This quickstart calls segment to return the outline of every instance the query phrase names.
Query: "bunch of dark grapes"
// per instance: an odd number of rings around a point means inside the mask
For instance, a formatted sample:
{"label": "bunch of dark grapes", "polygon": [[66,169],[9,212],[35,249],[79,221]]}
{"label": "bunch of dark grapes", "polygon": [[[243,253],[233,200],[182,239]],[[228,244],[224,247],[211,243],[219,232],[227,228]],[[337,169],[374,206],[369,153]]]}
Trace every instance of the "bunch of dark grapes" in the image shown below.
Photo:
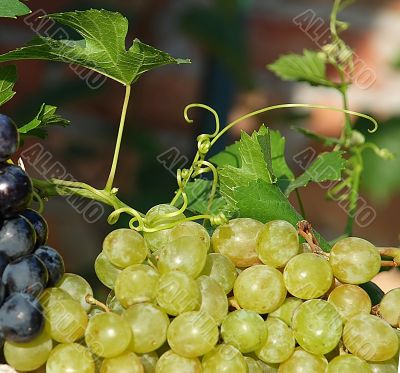
{"label": "bunch of dark grapes", "polygon": [[46,287],[52,286],[60,280],[64,273],[64,266],[63,259],[57,251],[46,245],[48,234],[48,226],[43,217],[33,209],[29,208],[32,202],[32,182],[24,170],[20,167],[11,163],[9,159],[18,149],[19,137],[16,125],[10,118],[4,115],[0,115],[0,279],[0,333],[1,343],[27,343],[39,336],[44,328],[45,321],[42,307],[38,298]]}

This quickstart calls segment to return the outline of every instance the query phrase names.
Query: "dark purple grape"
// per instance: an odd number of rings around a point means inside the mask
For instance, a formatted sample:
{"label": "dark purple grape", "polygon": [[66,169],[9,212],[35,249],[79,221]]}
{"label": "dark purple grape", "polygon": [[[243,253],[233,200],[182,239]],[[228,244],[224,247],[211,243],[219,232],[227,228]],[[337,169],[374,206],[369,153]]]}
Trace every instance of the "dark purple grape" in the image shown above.
{"label": "dark purple grape", "polygon": [[16,126],[12,119],[4,115],[0,114],[0,162],[6,161],[11,155],[15,153],[18,147],[19,141],[19,134]]}
{"label": "dark purple grape", "polygon": [[4,285],[1,281],[0,283],[0,305],[2,305],[4,301],[6,294],[6,290]]}
{"label": "dark purple grape", "polygon": [[27,208],[31,202],[32,198],[32,184],[27,174],[18,166],[2,163],[0,166],[0,213],[3,217],[8,218],[15,216]]}
{"label": "dark purple grape", "polygon": [[36,233],[36,247],[43,245],[46,243],[48,236],[48,227],[47,223],[43,217],[36,211],[31,209],[26,209],[20,214],[30,221],[34,228]]}
{"label": "dark purple grape", "polygon": [[43,309],[38,300],[29,294],[16,293],[8,297],[0,309],[0,328],[2,333],[7,341],[19,343],[28,342],[38,336],[43,329],[44,323]]}
{"label": "dark purple grape", "polygon": [[10,294],[20,292],[27,293],[37,297],[44,289],[48,281],[48,274],[46,266],[41,259],[34,255],[27,255],[16,260],[7,265],[2,276],[2,281]]}
{"label": "dark purple grape", "polygon": [[0,229],[0,252],[7,256],[11,261],[25,255],[29,254],[33,251],[36,240],[36,234],[33,226],[25,217],[19,216],[16,218],[5,220],[2,227]]}
{"label": "dark purple grape", "polygon": [[48,280],[47,287],[53,287],[61,279],[64,274],[65,270],[64,263],[62,256],[54,249],[48,246],[41,246],[34,251],[34,255],[38,256],[43,262],[46,266],[48,273]]}
{"label": "dark purple grape", "polygon": [[4,253],[0,252],[0,277],[1,277],[4,271],[4,270],[9,263],[9,259],[8,258]]}

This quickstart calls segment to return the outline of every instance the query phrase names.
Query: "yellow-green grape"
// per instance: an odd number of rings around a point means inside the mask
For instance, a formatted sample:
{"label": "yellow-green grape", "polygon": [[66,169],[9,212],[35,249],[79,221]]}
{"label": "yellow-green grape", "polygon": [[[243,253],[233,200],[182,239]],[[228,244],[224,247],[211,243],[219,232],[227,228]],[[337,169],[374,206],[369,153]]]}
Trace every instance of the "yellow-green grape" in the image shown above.
{"label": "yellow-green grape", "polygon": [[258,236],[264,225],[260,222],[254,219],[248,218],[238,218],[230,220],[227,224],[220,225],[214,232],[211,239],[212,248],[215,252],[220,253],[228,257],[238,267],[247,267],[259,263],[258,256],[256,250]]}
{"label": "yellow-green grape", "polygon": [[258,238],[257,247],[257,252],[260,259],[264,264],[270,265],[276,268],[283,268],[291,258],[298,254],[299,250],[299,241],[298,234],[294,226],[283,220],[275,220],[266,223]]}
{"label": "yellow-green grape", "polygon": [[47,333],[43,332],[37,337],[27,343],[15,343],[6,341],[4,345],[4,356],[7,363],[18,371],[23,372],[35,370],[45,364],[51,352],[53,344],[50,337]]}
{"label": "yellow-green grape", "polygon": [[207,255],[206,263],[201,274],[206,275],[212,278],[220,284],[223,288],[226,294],[227,294],[232,290],[237,274],[235,266],[229,258],[224,255],[217,253],[211,253]]}
{"label": "yellow-green grape", "polygon": [[51,288],[46,288],[41,294],[39,297],[39,300],[43,307],[47,307],[50,303],[57,302],[64,300],[73,300],[73,298],[65,291],[57,287],[49,287]]}
{"label": "yellow-green grape", "polygon": [[112,358],[108,358],[104,359],[101,365],[100,372],[101,373],[144,373],[144,368],[140,359],[135,353],[131,352],[126,352],[118,356]]}
{"label": "yellow-green grape", "polygon": [[212,317],[206,313],[198,311],[194,311],[190,312],[186,312],[179,315],[172,321],[168,329],[167,337],[169,345],[174,352],[185,357],[197,357],[205,354],[211,350],[217,343],[219,335],[218,326]]}
{"label": "yellow-green grape", "polygon": [[170,315],[175,316],[185,312],[199,309],[201,302],[201,295],[199,287],[196,281],[183,272],[176,271],[172,271],[162,275],[159,280],[157,289],[156,298],[158,305]]}
{"label": "yellow-green grape", "polygon": [[155,269],[148,265],[142,264],[137,264],[126,268],[119,274],[116,280],[114,289],[116,297],[123,307],[127,308],[133,304],[145,302],[153,302],[155,298],[158,281],[160,277],[159,273]]}
{"label": "yellow-green grape", "polygon": [[74,373],[95,373],[95,364],[93,358],[88,349],[76,343],[69,343],[67,344],[59,344],[51,352],[46,364],[46,373],[59,373],[63,372]]}
{"label": "yellow-green grape", "polygon": [[208,353],[202,357],[202,373],[230,372],[241,373],[248,373],[248,369],[247,364],[243,356],[238,349],[228,344],[220,344]]}
{"label": "yellow-green grape", "polygon": [[336,357],[329,362],[328,367],[327,373],[344,373],[348,372],[350,373],[354,372],[359,373],[371,373],[371,369],[366,361],[356,356],[348,354],[344,354],[346,355],[341,355]]}
{"label": "yellow-green grape", "polygon": [[122,315],[129,325],[131,329],[133,337],[130,344],[129,349],[137,353],[145,353],[154,351],[160,347],[165,343],[167,335],[167,330],[170,322],[167,314],[155,305],[148,303],[141,303],[132,306],[125,310]]}
{"label": "yellow-green grape", "polygon": [[61,343],[70,343],[74,342],[83,336],[88,322],[88,316],[84,309],[82,308],[80,303],[72,299],[65,299],[67,300],[53,301],[44,306],[44,314],[46,322],[46,329],[54,340]]}
{"label": "yellow-green grape", "polygon": [[244,359],[247,365],[248,371],[248,373],[264,373],[262,368],[255,359],[252,358],[248,356],[244,356]]}
{"label": "yellow-green grape", "polygon": [[65,273],[59,283],[57,283],[57,287],[67,292],[74,300],[78,301],[87,313],[91,310],[91,305],[86,302],[86,295],[93,296],[93,291],[91,287],[87,281],[82,277],[78,275],[70,273]]}
{"label": "yellow-green grape", "polygon": [[163,274],[175,270],[183,271],[193,278],[196,278],[202,271],[206,262],[208,248],[201,239],[196,236],[183,236],[167,243],[158,253],[158,258],[157,267],[160,273]]}
{"label": "yellow-green grape", "polygon": [[103,252],[112,264],[120,268],[125,268],[132,265],[141,263],[147,258],[148,250],[143,237],[139,232],[131,229],[122,228],[110,232],[105,238],[103,242]]}
{"label": "yellow-green grape", "polygon": [[320,297],[330,289],[333,281],[333,274],[332,269],[328,261],[312,253],[302,253],[289,260],[284,270],[284,281],[288,292],[298,298],[305,299],[311,299]]}
{"label": "yellow-green grape", "polygon": [[132,335],[130,326],[124,318],[117,314],[106,312],[108,313],[98,314],[90,319],[85,334],[85,340],[86,344],[91,351],[97,355],[106,358],[115,357],[123,353],[127,348],[131,341]]}
{"label": "yellow-green grape", "polygon": [[254,351],[263,346],[267,338],[267,328],[262,317],[253,311],[242,309],[229,313],[223,321],[221,327],[221,334],[225,343],[232,345],[238,349],[241,353],[248,353]]}
{"label": "yellow-green grape", "polygon": [[202,373],[201,364],[198,358],[189,358],[181,356],[170,350],[162,355],[158,360],[155,369],[155,373],[176,373],[180,372],[185,373]]}
{"label": "yellow-green grape", "polygon": [[339,342],[342,332],[342,320],[340,315],[336,310],[334,306],[326,301],[319,299],[314,299],[305,302],[297,308],[293,316],[292,323],[292,327],[296,340],[301,347],[308,352],[319,355],[326,354],[334,349]]}
{"label": "yellow-green grape", "polygon": [[367,361],[383,361],[391,359],[397,353],[399,346],[399,342],[396,333],[387,322],[373,315],[368,315],[362,314],[353,317],[347,321],[344,327],[343,334],[343,341],[347,349],[353,354]]}
{"label": "yellow-green grape", "polygon": [[274,364],[283,362],[291,356],[295,348],[295,339],[292,331],[285,322],[277,318],[269,316],[265,323],[267,329],[268,335],[267,339],[263,345],[257,350],[255,352],[259,359],[267,363],[272,363]]}
{"label": "yellow-green grape", "polygon": [[361,284],[369,281],[379,272],[381,265],[381,257],[374,245],[364,239],[353,237],[350,237],[339,240],[333,247],[330,253],[329,261],[332,267],[334,275],[340,282],[352,284]]}
{"label": "yellow-green grape", "polygon": [[195,237],[199,239],[207,250],[208,251],[210,247],[210,237],[207,231],[201,224],[191,221],[185,221],[180,223],[170,230],[168,236],[168,243],[176,239],[183,237]]}
{"label": "yellow-green grape", "polygon": [[254,311],[260,314],[263,314],[271,312],[275,310],[284,302],[287,292],[284,283],[282,274],[276,269],[267,265],[257,265],[248,268],[241,272],[235,282],[234,287],[234,296],[240,307]]}
{"label": "yellow-green grape", "polygon": [[368,295],[365,290],[356,285],[345,284],[337,287],[329,294],[328,301],[333,304],[341,316],[344,322],[353,316],[360,314],[369,314],[371,311],[371,301]]}
{"label": "yellow-green grape", "polygon": [[147,353],[140,355],[140,358],[144,369],[144,373],[154,373],[155,371],[157,362],[159,358],[156,352],[149,352],[151,353]]}
{"label": "yellow-green grape", "polygon": [[[175,213],[179,210],[177,208],[168,204],[160,204],[151,208],[146,214],[145,218],[147,226],[154,228],[172,223],[177,222],[185,218],[184,214],[180,213],[171,217],[163,217],[167,214]],[[154,252],[162,248],[163,245],[168,241],[171,228],[150,232],[144,232],[144,238],[149,249]]]}
{"label": "yellow-green grape", "polygon": [[108,296],[107,298],[106,305],[112,312],[119,314],[121,314],[125,309],[121,304],[115,295],[115,291],[111,291]]}
{"label": "yellow-green grape", "polygon": [[121,271],[118,267],[114,266],[102,251],[97,257],[95,261],[95,271],[98,278],[104,285],[111,289],[113,289],[117,277]]}
{"label": "yellow-green grape", "polygon": [[397,357],[396,357],[389,360],[381,362],[368,362],[368,364],[371,370],[371,373],[398,373],[398,369],[399,363]]}
{"label": "yellow-green grape", "polygon": [[284,362],[279,365],[278,373],[317,373],[326,373],[328,363],[327,359],[323,356],[310,353],[300,348],[296,348],[293,354]]}
{"label": "yellow-green grape", "polygon": [[379,306],[379,312],[382,318],[388,322],[391,325],[395,327],[400,327],[399,320],[400,322],[400,288],[395,288],[397,289],[393,289],[384,295]]}
{"label": "yellow-green grape", "polygon": [[200,311],[208,313],[219,325],[226,316],[228,312],[228,300],[223,288],[219,283],[212,278],[208,276],[203,275],[196,279],[199,286],[201,294],[201,302]]}
{"label": "yellow-green grape", "polygon": [[269,316],[277,317],[278,318],[285,322],[288,326],[291,326],[292,322],[292,318],[293,314],[299,305],[300,306],[303,302],[304,301],[300,299],[295,297],[287,297],[281,306],[274,311],[269,314]]}

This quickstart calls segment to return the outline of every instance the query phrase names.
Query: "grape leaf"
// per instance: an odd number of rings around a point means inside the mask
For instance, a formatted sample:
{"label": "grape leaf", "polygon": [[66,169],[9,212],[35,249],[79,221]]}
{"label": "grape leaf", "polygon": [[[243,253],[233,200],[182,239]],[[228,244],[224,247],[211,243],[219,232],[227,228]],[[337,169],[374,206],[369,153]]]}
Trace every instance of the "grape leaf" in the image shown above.
{"label": "grape leaf", "polygon": [[47,131],[46,127],[54,125],[66,126],[71,122],[63,118],[60,115],[56,114],[57,107],[51,105],[43,104],[42,105],[37,115],[28,123],[20,127],[18,130],[23,136],[28,134],[32,136],[36,136],[44,139],[47,135]]}
{"label": "grape leaf", "polygon": [[1,0],[0,3],[0,17],[17,18],[17,16],[22,16],[31,13],[31,11],[25,4],[18,0]]}
{"label": "grape leaf", "polygon": [[12,90],[16,81],[17,77],[16,68],[13,64],[12,65],[0,67],[0,106],[10,100],[16,93]]}
{"label": "grape leaf", "polygon": [[128,28],[128,20],[119,13],[103,10],[90,9],[90,10],[51,14],[46,16],[59,23],[70,27],[79,33],[84,38],[80,40],[58,40],[47,37],[36,37],[26,45],[13,51],[0,55],[0,61],[32,59],[40,59],[65,62],[66,63],[80,65],[102,74],[123,84],[130,85],[135,81],[145,72],[158,67],[170,64],[190,63],[190,60],[176,59],[166,53],[134,39],[131,47],[126,51],[125,44]]}
{"label": "grape leaf", "polygon": [[319,142],[325,145],[326,146],[331,146],[340,143],[340,140],[336,138],[321,135],[310,130],[302,127],[293,126],[292,128],[302,134],[306,137],[311,139],[311,140]]}
{"label": "grape leaf", "polygon": [[270,130],[271,152],[272,164],[272,168],[275,176],[281,189],[286,189],[282,186],[295,178],[293,173],[287,164],[285,157],[285,139],[279,131]]}
{"label": "grape leaf", "polygon": [[221,167],[225,165],[230,165],[234,167],[240,167],[241,165],[241,161],[239,153],[239,142],[236,142],[226,147],[224,150],[209,158],[209,161],[213,163],[219,167]]}
{"label": "grape leaf", "polygon": [[193,181],[186,184],[185,190],[187,194],[188,200],[188,210],[195,214],[216,214],[222,211],[228,212],[227,204],[225,200],[218,192],[214,198],[209,209],[209,199],[211,191],[212,185],[212,181],[204,179],[196,179]]}
{"label": "grape leaf", "polygon": [[339,151],[333,151],[331,152],[321,153],[303,173],[293,181],[291,182],[286,190],[286,195],[288,195],[297,188],[306,186],[310,182],[320,182],[337,180],[341,180],[341,171],[345,168],[345,164],[346,160],[342,156],[343,152]]}
{"label": "grape leaf", "polygon": [[303,55],[293,54],[282,55],[278,60],[271,64],[267,65],[267,68],[273,72],[283,80],[296,81],[305,81],[313,85],[317,85],[331,87],[335,85],[328,78],[326,74],[326,66],[324,58],[317,52],[308,50],[304,50]]}
{"label": "grape leaf", "polygon": [[[299,221],[303,219],[301,216],[290,203],[286,196],[281,191],[277,184],[268,183],[264,180],[257,179],[245,185],[240,185],[235,188],[232,193],[231,198],[235,201],[234,205],[239,212],[239,216],[252,218],[264,222],[283,219],[296,226]],[[330,244],[318,233],[314,229],[314,233],[320,244],[320,247],[325,251],[330,251]]]}

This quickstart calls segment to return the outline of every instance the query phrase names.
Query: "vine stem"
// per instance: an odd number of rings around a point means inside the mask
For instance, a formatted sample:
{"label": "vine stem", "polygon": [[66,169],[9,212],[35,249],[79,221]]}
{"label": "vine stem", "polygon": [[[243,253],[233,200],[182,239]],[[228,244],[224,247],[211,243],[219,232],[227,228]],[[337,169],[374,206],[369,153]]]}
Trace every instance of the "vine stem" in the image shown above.
{"label": "vine stem", "polygon": [[112,164],[107,182],[105,188],[106,191],[111,191],[113,187],[113,184],[117,166],[120,150],[123,133],[126,117],[129,101],[131,90],[131,86],[126,84],[125,89],[125,95],[121,115],[116,143],[114,153]]}

